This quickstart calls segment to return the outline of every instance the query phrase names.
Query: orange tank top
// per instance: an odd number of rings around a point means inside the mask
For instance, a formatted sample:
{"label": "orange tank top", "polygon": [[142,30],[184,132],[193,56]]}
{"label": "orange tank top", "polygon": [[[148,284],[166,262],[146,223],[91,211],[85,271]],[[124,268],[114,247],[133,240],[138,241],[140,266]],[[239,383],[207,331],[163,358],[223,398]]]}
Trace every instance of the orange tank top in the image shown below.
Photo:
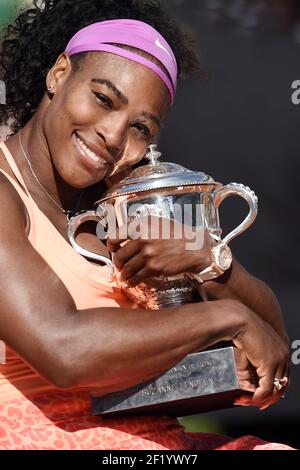
{"label": "orange tank top", "polygon": [[[99,307],[113,307],[136,308],[135,304],[128,300],[116,283],[109,281],[109,270],[107,266],[97,266],[89,262],[71,247],[37,205],[27,190],[23,179],[13,158],[6,145],[2,142],[0,147],[17,180],[21,183],[26,192],[24,192],[17,182],[0,168],[0,170],[9,180],[16,190],[26,206],[30,220],[30,231],[28,237],[31,243],[65,285],[70,293],[78,309],[85,309]],[[57,389],[42,378],[25,363],[12,349],[1,343],[1,355],[3,364],[0,364],[0,401],[20,398],[23,395],[29,396],[34,394],[47,393]]]}

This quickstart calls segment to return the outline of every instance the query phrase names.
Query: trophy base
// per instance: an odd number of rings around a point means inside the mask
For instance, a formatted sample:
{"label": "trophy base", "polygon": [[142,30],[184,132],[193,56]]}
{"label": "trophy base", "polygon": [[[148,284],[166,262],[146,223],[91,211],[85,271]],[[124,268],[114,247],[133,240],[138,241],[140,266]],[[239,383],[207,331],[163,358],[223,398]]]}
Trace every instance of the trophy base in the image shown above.
{"label": "trophy base", "polygon": [[160,277],[147,280],[147,282],[143,282],[134,287],[122,286],[122,290],[126,296],[141,307],[147,310],[158,310],[183,305],[189,303],[198,302],[202,300],[198,290],[198,282],[185,278],[180,275],[180,276],[169,278]]}
{"label": "trophy base", "polygon": [[233,346],[190,354],[175,366],[156,379],[147,382],[122,391],[109,394],[99,398],[92,396],[92,411],[94,415],[141,414],[157,414],[178,417],[190,415],[220,409],[232,407],[235,399],[242,394],[251,394],[252,392],[241,387],[238,379],[235,356]]}

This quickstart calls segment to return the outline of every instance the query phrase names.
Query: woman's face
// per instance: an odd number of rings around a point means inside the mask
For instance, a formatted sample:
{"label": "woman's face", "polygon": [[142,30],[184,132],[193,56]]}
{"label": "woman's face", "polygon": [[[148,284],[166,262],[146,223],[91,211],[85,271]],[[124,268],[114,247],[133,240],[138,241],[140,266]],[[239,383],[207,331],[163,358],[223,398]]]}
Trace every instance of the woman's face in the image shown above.
{"label": "woman's face", "polygon": [[54,166],[62,179],[69,185],[75,188],[84,188],[94,184],[107,177],[128,169],[142,158],[149,144],[158,133],[170,106],[169,94],[160,78],[149,69],[139,64],[113,54],[96,52],[87,54],[82,60],[77,70],[72,70],[69,58],[62,54],[47,76],[47,84],[54,84],[53,95],[47,106],[44,117],[43,128]]}

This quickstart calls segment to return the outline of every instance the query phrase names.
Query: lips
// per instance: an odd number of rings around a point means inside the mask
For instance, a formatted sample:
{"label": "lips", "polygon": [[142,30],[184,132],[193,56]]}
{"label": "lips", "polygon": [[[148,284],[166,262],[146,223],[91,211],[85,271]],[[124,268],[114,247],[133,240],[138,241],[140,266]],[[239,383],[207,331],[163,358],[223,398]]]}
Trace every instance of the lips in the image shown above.
{"label": "lips", "polygon": [[113,163],[113,160],[111,156],[109,156],[103,152],[100,153],[98,147],[90,143],[85,139],[84,139],[75,132],[75,138],[76,146],[80,153],[83,158],[84,162],[94,169],[101,169],[105,168],[107,169],[110,163]]}

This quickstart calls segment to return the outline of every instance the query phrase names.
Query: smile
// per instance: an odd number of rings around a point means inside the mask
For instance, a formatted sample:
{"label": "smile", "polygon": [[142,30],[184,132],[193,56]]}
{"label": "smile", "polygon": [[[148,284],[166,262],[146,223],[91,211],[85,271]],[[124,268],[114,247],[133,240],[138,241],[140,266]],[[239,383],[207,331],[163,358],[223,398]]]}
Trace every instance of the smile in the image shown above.
{"label": "smile", "polygon": [[90,162],[92,162],[99,168],[103,167],[107,167],[109,164],[106,160],[95,154],[79,137],[75,134],[76,143],[79,150],[82,155],[85,159],[89,159]]}

